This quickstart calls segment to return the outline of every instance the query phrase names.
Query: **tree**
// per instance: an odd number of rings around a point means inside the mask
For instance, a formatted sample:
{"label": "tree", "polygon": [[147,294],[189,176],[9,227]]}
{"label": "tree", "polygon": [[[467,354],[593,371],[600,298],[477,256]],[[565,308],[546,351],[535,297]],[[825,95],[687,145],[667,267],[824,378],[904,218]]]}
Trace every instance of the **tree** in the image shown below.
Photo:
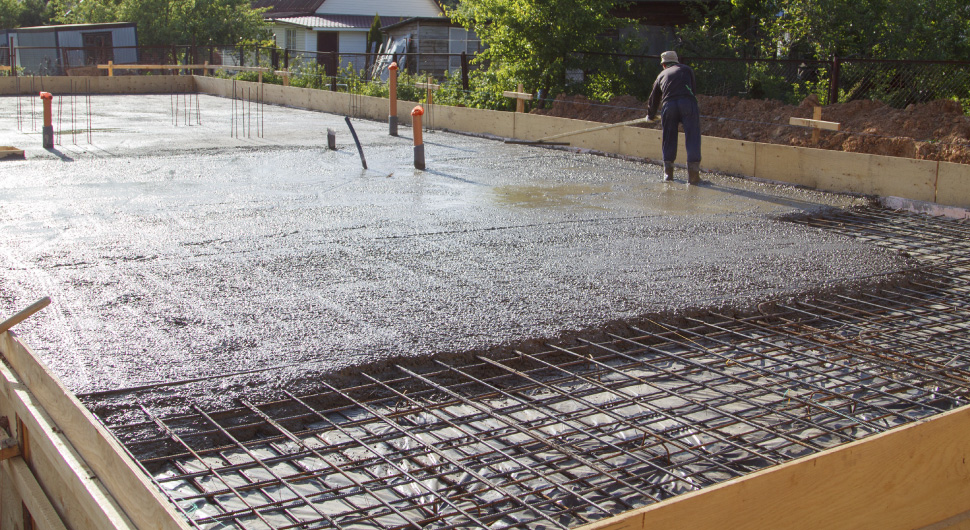
{"label": "tree", "polygon": [[779,42],[790,47],[803,44],[821,58],[834,55],[849,57],[932,60],[965,59],[970,48],[970,5],[964,0],[856,0],[850,3],[839,0],[785,0],[783,14],[775,20],[775,36],[787,38]]}
{"label": "tree", "polygon": [[[17,0],[0,0],[0,28],[12,28],[18,26],[21,8],[20,2]],[[6,43],[2,43],[1,45],[6,45]]]}
{"label": "tree", "polygon": [[140,45],[196,44],[201,45],[231,45],[246,40],[256,40],[265,38],[268,32],[260,10],[252,9],[248,0],[58,0],[59,14],[58,21],[64,23],[135,22]]}
{"label": "tree", "polygon": [[475,59],[481,64],[486,64],[500,86],[510,89],[521,83],[528,87],[545,88],[549,94],[556,94],[568,88],[567,76],[570,71],[594,69],[602,58],[589,54],[580,55],[573,52],[599,52],[616,50],[617,39],[613,37],[620,28],[635,23],[631,20],[613,16],[609,11],[619,3],[615,0],[464,0],[455,8],[444,8],[451,18],[478,35],[487,49]]}
{"label": "tree", "polygon": [[745,56],[808,58],[826,59],[832,56],[863,58],[939,60],[965,59],[970,53],[970,3],[963,0],[733,0],[717,3],[713,8],[695,10],[692,23],[679,31],[687,49],[696,55],[719,56]]}

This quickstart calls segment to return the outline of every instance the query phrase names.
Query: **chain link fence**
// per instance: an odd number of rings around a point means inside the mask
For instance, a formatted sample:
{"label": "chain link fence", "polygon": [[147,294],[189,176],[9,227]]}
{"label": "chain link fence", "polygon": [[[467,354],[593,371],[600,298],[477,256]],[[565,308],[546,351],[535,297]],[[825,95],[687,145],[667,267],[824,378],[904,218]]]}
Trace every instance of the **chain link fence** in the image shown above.
{"label": "chain link fence", "polygon": [[[916,61],[836,58],[829,60],[765,59],[682,57],[682,61],[695,69],[699,94],[714,96],[730,96],[755,99],[774,99],[795,105],[813,93],[822,104],[843,103],[854,100],[877,100],[895,108],[903,108],[910,104],[943,99],[958,101],[970,112],[970,61]],[[648,95],[652,81],[661,70],[658,55],[623,55],[603,54],[604,65],[626,64],[624,69],[613,68],[617,77],[626,78],[630,94],[642,99]],[[594,72],[585,72],[583,79],[587,83],[596,76]]]}
{"label": "chain link fence", "polygon": [[[840,103],[855,100],[877,100],[896,108],[939,99],[956,100],[970,113],[970,61],[914,61],[834,58],[830,60],[763,59],[682,57],[682,61],[695,69],[699,94],[757,99],[774,99],[795,105],[813,93],[821,104]],[[320,52],[253,46],[116,46],[109,48],[80,48],[0,47],[0,63],[14,67],[0,75],[99,75],[96,65],[111,61],[115,64],[204,64],[226,67],[228,74],[239,73],[233,67],[263,67],[321,79],[319,85],[335,90],[347,85],[338,78],[351,76],[368,81],[386,80],[386,68],[393,60],[414,76],[461,77],[466,91],[469,71],[476,69],[473,54],[441,53],[409,53],[383,54]],[[583,54],[595,55],[596,71],[575,72],[571,77],[573,92],[593,94],[604,84],[614,91],[645,99],[654,79],[661,70],[657,55]],[[120,70],[115,75],[144,73],[138,71]],[[154,70],[156,74],[170,72]]]}

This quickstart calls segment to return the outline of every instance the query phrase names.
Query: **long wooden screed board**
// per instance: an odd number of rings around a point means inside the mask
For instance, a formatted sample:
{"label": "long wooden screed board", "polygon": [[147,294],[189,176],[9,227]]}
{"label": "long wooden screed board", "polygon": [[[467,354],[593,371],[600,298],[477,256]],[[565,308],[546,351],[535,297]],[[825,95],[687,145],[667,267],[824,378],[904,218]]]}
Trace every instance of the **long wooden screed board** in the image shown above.
{"label": "long wooden screed board", "polygon": [[861,529],[896,530],[967,528],[970,524],[965,516],[970,509],[970,405],[942,415],[810,456],[579,528],[578,530],[689,530],[714,529],[857,530]]}

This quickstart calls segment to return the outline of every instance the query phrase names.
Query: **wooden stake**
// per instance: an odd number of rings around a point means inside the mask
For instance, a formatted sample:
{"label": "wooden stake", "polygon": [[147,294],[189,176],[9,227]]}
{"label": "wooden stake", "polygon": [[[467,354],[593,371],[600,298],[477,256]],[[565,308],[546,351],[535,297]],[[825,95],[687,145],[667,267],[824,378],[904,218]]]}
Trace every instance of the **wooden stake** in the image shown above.
{"label": "wooden stake", "polygon": [[[821,106],[814,106],[813,115],[813,120],[817,121],[821,121],[822,111]],[[820,138],[820,130],[816,128],[813,132],[812,139],[813,143],[817,143]]]}
{"label": "wooden stake", "polygon": [[517,100],[516,105],[516,112],[524,112],[524,102],[528,100],[532,100],[533,98],[532,94],[526,93],[525,94],[523,85],[519,83],[517,91],[504,91],[502,96],[509,98],[514,98]]}
{"label": "wooden stake", "polygon": [[15,325],[29,317],[38,311],[49,305],[51,301],[49,297],[44,297],[11,317],[0,323],[0,334],[8,330]]}

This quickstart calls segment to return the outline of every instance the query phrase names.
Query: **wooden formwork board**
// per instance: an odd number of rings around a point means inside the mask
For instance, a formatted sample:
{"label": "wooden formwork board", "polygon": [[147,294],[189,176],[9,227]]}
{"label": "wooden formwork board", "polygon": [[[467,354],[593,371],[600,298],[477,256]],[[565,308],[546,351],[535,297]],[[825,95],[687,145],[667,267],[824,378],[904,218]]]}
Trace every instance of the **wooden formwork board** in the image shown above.
{"label": "wooden formwork board", "polygon": [[967,520],[962,516],[970,510],[970,420],[970,405],[938,416],[701,490],[584,526],[578,530],[645,530],[752,529],[783,528],[787,530],[848,529],[910,530],[924,528],[960,528]]}
{"label": "wooden formwork board", "polygon": [[944,205],[965,207],[970,206],[970,165],[947,162],[940,162],[937,176],[936,191],[933,201]]}
{"label": "wooden formwork board", "polygon": [[121,446],[61,384],[38,358],[10,332],[0,333],[0,352],[10,367],[0,362],[0,410],[11,419],[15,418],[30,434],[28,448],[21,448],[36,480],[41,485],[61,519],[73,529],[128,529],[187,530],[187,524],[125,452]]}

